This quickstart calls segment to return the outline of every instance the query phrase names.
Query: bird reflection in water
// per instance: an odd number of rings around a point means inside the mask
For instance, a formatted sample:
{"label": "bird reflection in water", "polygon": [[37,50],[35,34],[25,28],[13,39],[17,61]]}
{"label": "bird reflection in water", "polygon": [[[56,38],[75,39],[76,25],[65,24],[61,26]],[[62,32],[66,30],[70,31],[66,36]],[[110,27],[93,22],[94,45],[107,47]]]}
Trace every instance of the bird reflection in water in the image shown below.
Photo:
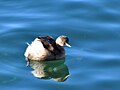
{"label": "bird reflection in water", "polygon": [[65,63],[65,59],[61,59],[63,60],[59,60],[45,61],[37,61],[33,60],[35,61],[30,60],[30,64],[29,62],[30,67],[34,70],[30,72],[32,72],[32,73],[35,77],[48,80],[49,79],[53,79],[58,82],[62,82],[66,81],[69,76],[70,76],[68,67],[67,67]]}

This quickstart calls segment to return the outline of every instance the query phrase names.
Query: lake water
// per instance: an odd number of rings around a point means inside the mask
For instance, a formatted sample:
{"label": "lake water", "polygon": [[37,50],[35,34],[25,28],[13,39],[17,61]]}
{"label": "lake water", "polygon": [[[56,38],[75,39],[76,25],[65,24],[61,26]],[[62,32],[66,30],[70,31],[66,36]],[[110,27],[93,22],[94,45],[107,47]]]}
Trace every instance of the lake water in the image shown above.
{"label": "lake water", "polygon": [[[120,1],[118,0],[0,0],[0,90],[60,90],[120,90]],[[31,43],[36,37],[45,35],[50,35],[56,38],[60,35],[64,35],[68,36],[70,40],[71,48],[65,47],[66,51],[66,59],[64,60],[53,62],[55,61],[46,62],[42,63],[32,62],[30,66],[26,67],[26,62],[24,57],[24,53],[27,46],[26,42]],[[46,70],[44,73],[44,69]]]}

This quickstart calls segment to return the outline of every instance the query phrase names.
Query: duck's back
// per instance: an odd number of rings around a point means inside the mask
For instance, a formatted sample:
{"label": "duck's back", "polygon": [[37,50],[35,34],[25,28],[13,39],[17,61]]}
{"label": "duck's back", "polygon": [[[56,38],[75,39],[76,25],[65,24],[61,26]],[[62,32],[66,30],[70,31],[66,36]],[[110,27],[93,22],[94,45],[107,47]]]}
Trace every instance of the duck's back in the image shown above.
{"label": "duck's back", "polygon": [[49,36],[46,36],[42,37],[38,37],[39,40],[40,38],[42,45],[43,43],[44,48],[45,48],[50,51],[53,51],[56,46],[55,39],[53,37]]}
{"label": "duck's back", "polygon": [[37,37],[42,40],[41,41],[45,49],[46,48],[53,56],[54,54],[55,59],[58,58],[60,58],[62,56],[63,58],[63,54],[65,54],[64,48],[56,44],[55,39],[53,37],[49,36],[44,36],[46,37]]}

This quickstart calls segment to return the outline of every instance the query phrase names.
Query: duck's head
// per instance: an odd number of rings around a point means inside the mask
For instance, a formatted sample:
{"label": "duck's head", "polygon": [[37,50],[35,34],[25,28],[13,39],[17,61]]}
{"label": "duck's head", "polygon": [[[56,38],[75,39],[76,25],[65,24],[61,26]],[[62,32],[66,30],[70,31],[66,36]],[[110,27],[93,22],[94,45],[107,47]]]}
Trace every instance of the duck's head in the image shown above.
{"label": "duck's head", "polygon": [[71,47],[69,43],[69,38],[66,36],[62,36],[64,35],[60,36],[56,39],[56,44],[57,44],[61,46],[66,46]]}

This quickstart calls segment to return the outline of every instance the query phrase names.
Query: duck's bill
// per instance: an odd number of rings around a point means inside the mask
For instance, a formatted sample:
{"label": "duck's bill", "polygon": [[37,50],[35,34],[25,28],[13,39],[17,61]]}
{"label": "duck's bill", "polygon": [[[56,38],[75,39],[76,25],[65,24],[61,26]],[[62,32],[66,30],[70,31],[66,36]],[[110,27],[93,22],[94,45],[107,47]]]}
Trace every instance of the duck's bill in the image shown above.
{"label": "duck's bill", "polygon": [[66,44],[66,45],[66,46],[70,47],[72,46],[67,43]]}

